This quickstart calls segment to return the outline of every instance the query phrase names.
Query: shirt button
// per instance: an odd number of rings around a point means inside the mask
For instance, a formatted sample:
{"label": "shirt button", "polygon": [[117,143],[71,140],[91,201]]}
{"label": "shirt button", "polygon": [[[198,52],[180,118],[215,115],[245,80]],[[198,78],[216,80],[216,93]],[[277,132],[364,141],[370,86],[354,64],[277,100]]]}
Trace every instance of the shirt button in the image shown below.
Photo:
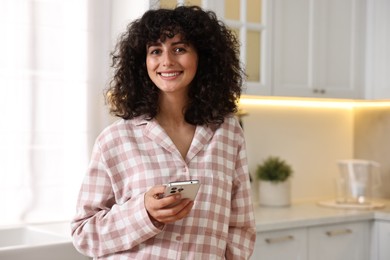
{"label": "shirt button", "polygon": [[176,241],[181,241],[181,236],[176,236]]}

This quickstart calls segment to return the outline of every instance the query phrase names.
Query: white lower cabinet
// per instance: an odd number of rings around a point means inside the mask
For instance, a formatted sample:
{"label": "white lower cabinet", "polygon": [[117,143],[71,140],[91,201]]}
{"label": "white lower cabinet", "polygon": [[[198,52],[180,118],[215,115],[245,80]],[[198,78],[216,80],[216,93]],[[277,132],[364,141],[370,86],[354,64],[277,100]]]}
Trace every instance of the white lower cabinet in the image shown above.
{"label": "white lower cabinet", "polygon": [[389,248],[390,242],[390,222],[384,221],[377,221],[376,225],[377,229],[376,228],[377,236],[377,245],[376,249],[377,249],[378,260],[389,260],[390,258],[390,246]]}
{"label": "white lower cabinet", "polygon": [[262,232],[257,233],[255,248],[253,255],[251,259],[254,260],[260,260],[264,259],[269,260],[306,260],[307,250],[307,237],[305,228],[301,228],[297,229],[289,229],[280,231]]}
{"label": "white lower cabinet", "polygon": [[345,223],[333,225],[327,225],[308,228],[308,235],[309,247],[308,249],[309,259],[316,260],[365,260],[369,259],[370,251],[370,221],[363,222]]}
{"label": "white lower cabinet", "polygon": [[[316,226],[312,227],[282,230],[278,231],[262,232],[258,232],[254,253],[251,259],[256,260],[266,259],[279,260],[365,260],[369,259],[370,253],[370,228],[371,222],[366,221],[355,222]],[[389,260],[389,254],[384,260]],[[390,226],[387,234],[390,235]]]}

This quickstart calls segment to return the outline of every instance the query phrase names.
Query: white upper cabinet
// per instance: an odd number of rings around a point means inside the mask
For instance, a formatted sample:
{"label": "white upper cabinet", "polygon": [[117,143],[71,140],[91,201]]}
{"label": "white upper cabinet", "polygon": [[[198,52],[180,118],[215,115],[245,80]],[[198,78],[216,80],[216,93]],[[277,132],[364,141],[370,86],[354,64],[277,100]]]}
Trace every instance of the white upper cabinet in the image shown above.
{"label": "white upper cabinet", "polygon": [[366,67],[365,98],[370,99],[390,99],[390,0],[367,0],[367,40]]}
{"label": "white upper cabinet", "polygon": [[244,93],[251,95],[272,95],[271,86],[272,77],[270,68],[271,66],[271,52],[269,51],[272,38],[271,37],[272,30],[270,20],[272,17],[271,5],[269,5],[267,0],[175,0],[161,0],[157,1],[160,7],[165,7],[172,8],[179,4],[189,5],[193,4],[201,6],[206,9],[213,10],[221,20],[223,20],[226,24],[236,35],[240,42],[240,59],[244,67],[247,76],[244,88]]}
{"label": "white upper cabinet", "polygon": [[248,77],[246,81],[244,93],[250,95],[331,98],[364,99],[390,99],[390,0],[217,0],[162,0],[155,2],[160,2],[162,7],[173,7],[179,4],[195,4],[214,11],[236,34],[241,42],[240,51],[240,57]]}
{"label": "white upper cabinet", "polygon": [[364,84],[365,32],[365,0],[274,0],[273,17],[274,28],[273,40],[273,94],[279,96],[320,97],[343,98],[362,98]]}
{"label": "white upper cabinet", "polygon": [[245,94],[256,95],[272,95],[271,86],[270,61],[270,54],[269,50],[271,41],[271,25],[270,21],[271,15],[271,6],[267,5],[267,1],[263,0],[222,0],[220,1],[204,1],[207,3],[213,2],[213,5],[208,4],[210,8],[214,10],[220,18],[224,20],[228,27],[231,28],[238,38],[241,44],[240,49],[240,59],[245,68],[245,72],[247,76],[244,88]]}

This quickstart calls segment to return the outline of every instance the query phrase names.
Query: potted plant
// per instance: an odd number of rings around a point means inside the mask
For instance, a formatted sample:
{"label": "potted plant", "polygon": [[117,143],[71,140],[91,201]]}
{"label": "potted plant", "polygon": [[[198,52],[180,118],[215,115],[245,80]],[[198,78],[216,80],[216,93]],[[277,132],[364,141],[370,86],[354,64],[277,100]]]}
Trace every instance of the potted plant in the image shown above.
{"label": "potted plant", "polygon": [[280,158],[275,156],[268,156],[261,164],[257,166],[256,175],[259,181],[259,204],[262,206],[289,206],[291,202],[290,201],[290,178],[293,172],[293,171],[290,165]]}

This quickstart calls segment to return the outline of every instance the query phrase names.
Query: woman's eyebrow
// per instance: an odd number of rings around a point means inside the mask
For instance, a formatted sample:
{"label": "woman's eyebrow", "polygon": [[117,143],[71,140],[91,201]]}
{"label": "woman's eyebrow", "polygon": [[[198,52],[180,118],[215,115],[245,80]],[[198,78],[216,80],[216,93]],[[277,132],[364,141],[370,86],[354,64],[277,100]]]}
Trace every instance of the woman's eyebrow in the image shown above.
{"label": "woman's eyebrow", "polygon": [[177,45],[181,44],[185,45],[189,45],[189,43],[185,41],[176,41],[178,42],[173,42],[172,45]]}
{"label": "woman's eyebrow", "polygon": [[[158,42],[152,42],[147,44],[147,48],[160,46],[164,43]],[[174,46],[183,44],[184,45],[189,45],[189,42],[185,41],[180,41],[182,40],[175,42],[174,42],[170,45]]]}
{"label": "woman's eyebrow", "polygon": [[147,44],[147,48],[158,46],[161,46],[163,44],[160,42],[151,42]]}

